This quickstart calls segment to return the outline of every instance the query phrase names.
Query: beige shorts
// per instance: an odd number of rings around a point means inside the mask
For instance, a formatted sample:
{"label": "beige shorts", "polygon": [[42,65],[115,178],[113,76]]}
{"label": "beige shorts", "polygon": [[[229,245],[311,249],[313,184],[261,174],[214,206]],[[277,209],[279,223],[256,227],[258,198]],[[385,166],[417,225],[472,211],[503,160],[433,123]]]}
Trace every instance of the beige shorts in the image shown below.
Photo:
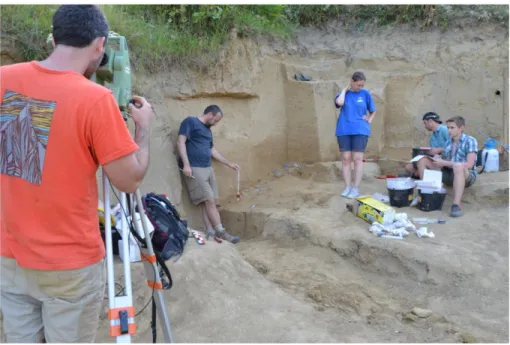
{"label": "beige shorts", "polygon": [[99,320],[104,298],[106,282],[105,260],[79,269],[55,271],[45,271],[22,268],[18,266],[16,261],[10,258],[0,257],[1,269],[1,280],[0,284],[1,300],[0,308],[3,318],[3,340],[9,343],[34,343],[43,341],[55,343],[69,343],[73,342],[90,343],[94,341],[99,324]]}
{"label": "beige shorts", "polygon": [[192,175],[194,178],[184,176],[187,186],[190,195],[191,201],[195,206],[207,200],[218,200],[218,188],[216,180],[214,171],[212,167],[203,168],[199,167],[192,167]]}

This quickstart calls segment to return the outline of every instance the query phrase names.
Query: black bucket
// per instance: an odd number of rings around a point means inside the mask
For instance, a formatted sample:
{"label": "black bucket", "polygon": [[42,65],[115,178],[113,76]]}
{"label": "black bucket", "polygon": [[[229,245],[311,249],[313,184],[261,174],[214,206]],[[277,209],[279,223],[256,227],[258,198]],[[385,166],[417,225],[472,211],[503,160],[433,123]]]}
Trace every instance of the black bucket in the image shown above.
{"label": "black bucket", "polygon": [[427,212],[438,210],[442,210],[442,207],[445,199],[446,193],[437,192],[429,193],[422,193],[420,189],[418,191],[418,203],[417,208],[422,211]]}
{"label": "black bucket", "polygon": [[414,186],[413,188],[400,190],[394,189],[388,189],[389,194],[390,206],[399,207],[397,208],[410,206],[414,198]]}

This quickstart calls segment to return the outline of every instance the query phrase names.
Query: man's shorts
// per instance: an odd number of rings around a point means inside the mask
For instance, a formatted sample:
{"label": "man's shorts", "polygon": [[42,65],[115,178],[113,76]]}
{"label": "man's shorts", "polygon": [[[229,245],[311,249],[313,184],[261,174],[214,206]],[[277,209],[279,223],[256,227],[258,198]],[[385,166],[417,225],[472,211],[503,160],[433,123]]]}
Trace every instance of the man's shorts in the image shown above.
{"label": "man's shorts", "polygon": [[8,343],[38,343],[44,340],[48,343],[89,343],[94,342],[99,323],[104,299],[106,280],[105,259],[96,263],[79,269],[46,271],[29,269],[18,266],[16,260],[0,256],[1,274],[0,286],[1,296],[1,311],[3,318],[3,338]]}
{"label": "man's shorts", "polygon": [[364,152],[368,141],[368,136],[364,135],[346,135],[342,136],[337,136],[338,145],[341,152]]}
{"label": "man's shorts", "polygon": [[[452,168],[443,168],[441,169],[442,175],[442,182],[448,186],[453,186],[454,178],[454,172]],[[476,176],[474,171],[473,170],[469,170],[469,175],[466,180],[465,183],[465,187],[467,188],[471,186],[475,183],[476,179]]]}
{"label": "man's shorts", "polygon": [[211,167],[203,168],[205,167],[192,167],[192,175],[194,178],[184,176],[187,186],[190,195],[191,201],[194,205],[198,205],[203,202],[207,200],[218,200],[218,188],[213,168]]}

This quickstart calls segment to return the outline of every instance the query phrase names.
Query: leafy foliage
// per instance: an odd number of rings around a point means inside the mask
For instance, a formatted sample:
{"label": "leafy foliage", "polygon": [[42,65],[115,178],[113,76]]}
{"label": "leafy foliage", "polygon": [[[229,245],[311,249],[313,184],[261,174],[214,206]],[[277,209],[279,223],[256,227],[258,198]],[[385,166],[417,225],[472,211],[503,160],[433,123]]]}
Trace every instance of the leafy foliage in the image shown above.
{"label": "leafy foliage", "polygon": [[[321,26],[332,20],[337,20],[344,23],[347,30],[355,29],[361,31],[370,23],[382,26],[405,24],[417,25],[425,29],[432,27],[447,28],[451,22],[468,19],[478,22],[494,22],[508,27],[508,6],[498,5],[288,5],[103,5],[102,8],[108,19],[112,30],[124,35],[129,42],[134,68],[155,72],[165,65],[180,63],[205,68],[215,63],[217,55],[221,48],[233,35],[234,30],[239,37],[255,37],[259,35],[274,35],[289,39],[299,26]],[[39,59],[45,57],[49,51],[46,38],[51,29],[51,17],[58,6],[52,5],[2,5],[0,9],[2,41],[12,40],[19,51],[17,53],[27,59]]]}

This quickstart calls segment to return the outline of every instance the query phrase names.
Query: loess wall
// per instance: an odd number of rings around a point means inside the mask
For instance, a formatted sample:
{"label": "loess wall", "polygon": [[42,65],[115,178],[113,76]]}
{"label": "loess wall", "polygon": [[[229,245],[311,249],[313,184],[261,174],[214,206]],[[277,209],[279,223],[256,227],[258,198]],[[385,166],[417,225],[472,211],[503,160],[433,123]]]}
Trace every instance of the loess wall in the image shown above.
{"label": "loess wall", "polygon": [[[310,163],[337,160],[339,156],[334,134],[338,112],[333,103],[334,95],[347,85],[353,72],[361,69],[367,76],[366,88],[373,94],[377,109],[367,150],[374,155],[393,148],[407,148],[428,143],[429,133],[423,128],[421,117],[426,111],[437,111],[443,119],[459,114],[467,119],[467,132],[477,138],[481,147],[484,140],[477,130],[508,144],[508,30],[492,25],[450,30],[442,33],[438,30],[425,32],[408,28],[381,29],[370,33],[343,32],[343,26],[333,23],[325,28],[301,30],[292,44],[273,40],[266,42],[235,38],[219,58],[216,66],[207,73],[175,67],[169,72],[149,76],[137,74],[133,83],[136,93],[149,98],[156,111],[151,143],[151,166],[141,188],[142,193],[153,191],[165,193],[190,217],[192,227],[200,227],[202,223],[197,210],[189,205],[186,190],[176,163],[176,143],[179,124],[187,116],[198,116],[209,104],[218,104],[226,116],[213,130],[216,148],[226,157],[241,166],[241,190],[271,176],[274,169],[286,162]],[[229,168],[215,164],[221,199],[236,198],[237,174]],[[305,73],[314,77],[312,82],[299,82],[294,79],[295,73]],[[2,64],[12,63],[6,47],[2,47]]]}

